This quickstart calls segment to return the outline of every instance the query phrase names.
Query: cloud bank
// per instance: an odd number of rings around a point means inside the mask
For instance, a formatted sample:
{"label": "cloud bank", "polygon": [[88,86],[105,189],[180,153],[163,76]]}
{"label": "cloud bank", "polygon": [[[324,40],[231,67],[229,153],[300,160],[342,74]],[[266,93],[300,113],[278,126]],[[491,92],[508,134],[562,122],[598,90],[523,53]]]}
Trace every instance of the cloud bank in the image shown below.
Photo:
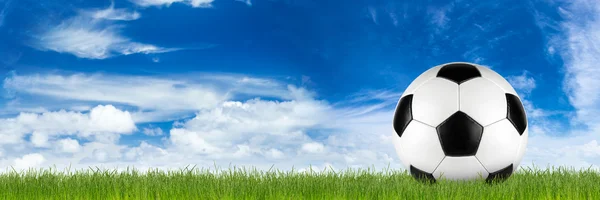
{"label": "cloud bank", "polygon": [[[123,87],[119,76],[79,75],[43,75],[13,76],[5,80],[4,87],[19,93],[72,101],[106,102],[93,107],[90,111],[47,111],[39,113],[22,112],[15,117],[2,119],[0,133],[4,139],[2,146],[5,151],[1,164],[18,164],[19,168],[55,165],[60,168],[70,165],[83,167],[91,164],[108,167],[122,167],[133,165],[142,169],[151,167],[168,168],[177,168],[190,164],[208,167],[216,163],[224,167],[230,163],[265,168],[274,164],[281,169],[305,168],[312,164],[317,167],[330,166],[340,168],[347,166],[365,167],[374,165],[381,168],[390,164],[400,168],[399,163],[394,163],[395,155],[389,139],[392,135],[390,111],[369,106],[337,107],[325,101],[315,99],[311,91],[274,80],[242,76],[221,76],[218,80],[229,80],[238,79],[240,85],[219,85],[230,89],[230,95],[209,89],[210,81],[205,80],[204,84],[149,77],[130,78],[129,87]],[[134,107],[170,110],[188,109],[195,110],[195,117],[174,123],[170,130],[164,132],[160,129],[136,127],[136,114],[116,107],[107,102],[122,102]],[[235,96],[235,88],[249,88],[253,87],[272,88],[279,100],[265,100],[258,98],[242,100],[231,100],[227,97]],[[142,142],[138,145],[119,145],[119,137],[124,134],[144,134],[163,138],[160,145]],[[390,93],[370,93],[376,98],[368,98],[364,95],[357,95],[352,102],[373,101]],[[392,105],[393,101],[379,101],[385,105]]]}

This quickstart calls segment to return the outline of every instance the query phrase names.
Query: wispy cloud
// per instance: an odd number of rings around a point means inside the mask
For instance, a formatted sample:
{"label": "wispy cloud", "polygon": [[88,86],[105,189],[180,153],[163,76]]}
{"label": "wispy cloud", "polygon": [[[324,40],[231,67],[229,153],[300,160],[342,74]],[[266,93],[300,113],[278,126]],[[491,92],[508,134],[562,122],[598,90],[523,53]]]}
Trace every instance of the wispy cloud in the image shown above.
{"label": "wispy cloud", "polygon": [[[569,113],[567,111],[549,110],[538,107],[534,104],[531,92],[536,88],[536,82],[534,76],[529,72],[525,71],[520,75],[513,75],[506,78],[520,95],[525,109],[528,120],[529,137],[527,150],[523,159],[522,165],[527,166],[535,165],[542,168],[553,166],[564,166],[573,167],[577,169],[591,167],[595,169],[600,169],[600,162],[598,162],[600,153],[600,147],[597,142],[600,138],[593,133],[578,130],[574,128],[570,129],[565,129],[565,122],[560,120],[553,119],[554,116],[565,116]],[[568,133],[562,133],[565,131],[571,131]]]}
{"label": "wispy cloud", "polygon": [[[93,106],[99,102],[109,102],[113,104],[132,106],[137,108],[132,114],[136,122],[145,122],[157,120],[171,119],[173,117],[179,117],[183,113],[188,113],[213,107],[230,98],[254,96],[288,100],[309,97],[314,94],[301,90],[290,88],[285,84],[275,80],[232,74],[196,73],[182,76],[167,77],[129,76],[97,74],[72,74],[68,75],[52,74],[13,75],[4,80],[4,88],[9,91],[24,94],[52,97],[54,99],[61,99],[81,105]],[[29,109],[37,107],[23,100],[20,102],[16,102],[9,107],[21,107],[18,105],[28,105]],[[63,107],[52,107],[57,102],[47,101],[48,109],[59,109]],[[60,106],[66,106],[63,104],[56,104]]]}
{"label": "wispy cloud", "polygon": [[161,128],[157,127],[155,128],[150,127],[146,128],[143,128],[143,133],[149,136],[160,136],[164,134],[163,130]]}
{"label": "wispy cloud", "polygon": [[442,9],[432,10],[430,11],[431,19],[431,23],[437,26],[437,27],[444,28],[448,23],[450,20],[448,16],[447,15],[450,10],[451,9],[445,8],[440,8]]}
{"label": "wispy cloud", "polygon": [[566,72],[564,84],[565,92],[568,94],[570,103],[576,108],[577,114],[576,121],[586,125],[597,134],[600,129],[600,88],[600,69],[596,66],[600,61],[600,2],[588,0],[578,0],[571,3],[570,7],[564,9],[560,8],[562,15],[566,20],[561,25],[566,40],[562,40],[555,45],[560,46],[564,49],[561,53],[565,64],[565,68]]}
{"label": "wispy cloud", "polygon": [[448,28],[447,26],[451,20],[448,15],[453,10],[454,6],[454,4],[449,4],[442,7],[429,7],[427,11],[431,25],[433,25],[433,28],[438,34],[444,30]]}
{"label": "wispy cloud", "polygon": [[12,2],[12,0],[6,0],[3,4],[1,8],[0,9],[0,26],[1,28],[4,24],[4,21],[6,16],[9,12],[9,9]]}
{"label": "wispy cloud", "polygon": [[388,14],[390,18],[391,19],[394,26],[398,26],[399,21],[398,20],[397,14],[393,12],[389,12]]}
{"label": "wispy cloud", "polygon": [[521,93],[521,96],[527,95],[527,94],[531,93],[532,90],[536,88],[536,83],[534,78],[529,75],[531,74],[527,71],[523,71],[522,75],[518,75],[508,76],[507,79],[511,84],[514,88],[516,90]]}
{"label": "wispy cloud", "polygon": [[124,25],[116,24],[112,21],[123,21],[134,20],[140,17],[139,13],[135,12],[130,12],[123,9],[116,9],[112,6],[102,10],[87,10],[81,11],[79,15],[63,21],[57,25],[50,25],[43,27],[44,31],[35,37],[29,45],[40,50],[49,51],[55,51],[61,53],[69,53],[81,58],[96,59],[103,59],[119,55],[126,55],[138,53],[148,54],[169,52],[179,50],[176,48],[167,48],[159,47],[154,45],[135,42],[121,34]]}
{"label": "wispy cloud", "polygon": [[114,2],[111,2],[111,4],[108,8],[102,9],[95,9],[85,10],[81,11],[81,13],[91,18],[96,19],[112,20],[123,21],[128,21],[140,19],[141,15],[139,12],[135,11],[131,11],[127,9],[123,8],[117,9],[114,8]]}
{"label": "wispy cloud", "polygon": [[377,15],[377,11],[375,7],[371,6],[369,6],[368,9],[369,16],[372,21],[376,24],[378,24]]}
{"label": "wispy cloud", "polygon": [[389,5],[381,6],[371,5],[367,7],[367,16],[372,22],[376,24],[380,24],[380,20],[384,21],[389,20],[393,26],[397,27],[400,23],[402,20],[406,20],[407,16],[406,12],[402,13],[398,12],[397,13],[396,5],[394,4],[387,4]]}
{"label": "wispy cloud", "polygon": [[203,8],[212,7],[211,3],[215,0],[128,0],[131,2],[138,5],[143,7],[158,6],[169,6],[174,3],[181,3],[189,5],[196,8]]}
{"label": "wispy cloud", "polygon": [[[532,102],[525,100],[524,102],[530,122],[531,136],[529,140],[529,146],[523,163],[534,162],[538,165],[561,165],[579,167],[589,167],[600,168],[600,146],[598,142],[600,138],[600,105],[600,71],[596,66],[599,61],[600,53],[600,39],[598,35],[600,31],[600,3],[596,1],[586,0],[567,1],[557,1],[548,1],[561,16],[561,21],[549,17],[541,11],[532,8],[532,13],[537,25],[545,34],[548,52],[552,57],[555,53],[561,56],[564,64],[565,76],[563,87],[565,93],[568,97],[570,103],[575,109],[574,113],[550,111],[534,107]],[[536,82],[531,78],[522,75],[511,78],[515,87],[530,85],[520,83]],[[548,117],[557,114],[572,117],[571,124],[567,121],[558,121]],[[523,91],[528,91],[528,87],[522,87]],[[571,125],[567,130],[563,127]],[[552,135],[567,135],[558,137]],[[552,157],[561,159],[547,159]],[[567,131],[565,134],[556,134]],[[586,128],[580,128],[582,124]],[[561,3],[562,7],[556,3]]]}
{"label": "wispy cloud", "polygon": [[[140,108],[139,113],[133,113],[137,121],[141,121],[152,120],[156,117],[161,118],[184,111],[188,111],[197,110],[214,106],[225,99],[228,95],[226,91],[220,91],[216,88],[210,85],[206,85],[196,84],[192,82],[148,77],[137,77],[115,76],[103,75],[99,74],[93,75],[77,74],[65,76],[66,75],[54,75],[46,74],[44,75],[18,76],[18,75],[7,78],[4,82],[4,88],[13,91],[35,95],[47,96],[67,100],[89,102],[93,103],[98,102],[110,102],[125,105],[133,106]],[[123,87],[123,85],[128,85],[128,87]]]}
{"label": "wispy cloud", "polygon": [[242,2],[249,6],[252,6],[252,4],[251,0],[236,0],[236,1]]}

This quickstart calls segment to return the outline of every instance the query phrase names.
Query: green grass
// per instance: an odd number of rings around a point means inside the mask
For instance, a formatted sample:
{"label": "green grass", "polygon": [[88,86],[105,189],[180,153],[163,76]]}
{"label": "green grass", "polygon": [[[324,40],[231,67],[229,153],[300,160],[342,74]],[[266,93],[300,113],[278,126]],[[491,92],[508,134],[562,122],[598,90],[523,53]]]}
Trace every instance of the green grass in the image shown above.
{"label": "green grass", "polygon": [[245,199],[368,199],[503,199],[600,199],[600,172],[592,170],[575,170],[562,167],[553,169],[543,170],[528,168],[518,171],[507,180],[501,183],[487,184],[482,180],[466,182],[440,181],[434,184],[427,184],[415,181],[405,170],[352,170],[319,172],[275,171],[276,170],[260,171],[254,169],[234,168],[226,170],[194,169],[187,168],[177,171],[165,171],[153,170],[143,173],[131,169],[121,172],[106,170],[89,170],[73,172],[60,172],[49,169],[24,171],[20,172],[12,171],[0,174],[0,199],[62,199],[66,200],[85,199]]}

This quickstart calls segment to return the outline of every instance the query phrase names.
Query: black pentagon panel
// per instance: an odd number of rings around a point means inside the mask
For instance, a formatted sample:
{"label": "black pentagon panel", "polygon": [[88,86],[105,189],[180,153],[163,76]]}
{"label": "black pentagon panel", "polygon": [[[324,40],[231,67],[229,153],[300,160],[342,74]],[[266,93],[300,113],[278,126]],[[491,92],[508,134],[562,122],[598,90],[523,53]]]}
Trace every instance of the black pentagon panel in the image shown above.
{"label": "black pentagon panel", "polygon": [[437,130],[442,148],[446,156],[471,156],[476,154],[483,132],[483,127],[465,113],[460,111],[458,111],[443,122],[437,127]]}
{"label": "black pentagon panel", "polygon": [[513,164],[510,164],[510,165],[506,167],[495,172],[490,173],[486,180],[487,183],[491,183],[495,181],[497,182],[501,182],[506,180],[509,176],[510,177],[513,172]]}
{"label": "black pentagon panel", "polygon": [[406,128],[412,119],[412,108],[411,110],[413,95],[411,94],[412,95],[408,95],[401,98],[395,112],[393,120],[393,126],[395,131],[398,135],[400,137],[402,136],[403,132]]}
{"label": "black pentagon panel", "polygon": [[433,174],[423,171],[411,165],[410,166],[410,172],[413,177],[417,180],[419,181],[432,183],[436,182],[435,178],[434,178]]}
{"label": "black pentagon panel", "polygon": [[449,64],[444,66],[438,71],[437,76],[438,77],[444,78],[454,82],[458,84],[460,84],[469,80],[477,77],[481,77],[481,74],[478,69],[474,66],[469,64],[463,63],[452,63],[454,64]]}
{"label": "black pentagon panel", "polygon": [[507,118],[514,126],[521,136],[524,132],[527,126],[527,121],[526,116],[523,105],[522,104],[518,97],[512,94],[506,93],[507,105]]}

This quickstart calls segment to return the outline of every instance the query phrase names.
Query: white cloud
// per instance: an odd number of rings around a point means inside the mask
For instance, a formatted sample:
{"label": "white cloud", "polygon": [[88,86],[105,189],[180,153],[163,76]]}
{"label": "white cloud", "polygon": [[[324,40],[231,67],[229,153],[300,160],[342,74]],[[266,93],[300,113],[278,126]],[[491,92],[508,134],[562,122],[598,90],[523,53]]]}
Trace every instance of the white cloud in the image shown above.
{"label": "white cloud", "polygon": [[143,7],[158,6],[167,6],[167,7],[174,3],[183,3],[191,6],[195,8],[203,8],[212,7],[211,3],[215,0],[129,0],[133,3]]}
{"label": "white cloud", "polygon": [[239,139],[243,139],[241,134],[251,133],[256,134],[266,133],[279,134],[285,134],[303,127],[312,127],[334,116],[328,114],[328,106],[324,103],[317,101],[308,100],[302,101],[286,101],[282,102],[268,101],[257,99],[252,99],[245,102],[229,101],[222,103],[222,105],[214,109],[201,111],[197,113],[196,117],[186,123],[185,127],[197,130],[203,130],[222,131],[228,135],[224,140],[229,141]]}
{"label": "white cloud", "polygon": [[[161,158],[168,155],[169,153],[164,149],[151,145],[144,141],[142,141],[138,147],[132,147],[127,150],[125,154],[125,156],[126,160],[133,161],[137,161],[146,162],[151,161],[155,159],[155,156],[159,158]],[[175,159],[174,159],[170,161],[175,161]]]}
{"label": "white cloud", "polygon": [[[574,113],[570,113],[551,111],[535,108],[531,101],[523,101],[529,115],[533,120],[530,124],[531,135],[524,163],[530,165],[532,161],[538,165],[559,165],[580,168],[586,168],[591,166],[596,169],[600,169],[600,148],[598,144],[600,127],[600,88],[596,86],[600,84],[600,70],[595,66],[600,60],[600,51],[600,39],[599,35],[600,31],[600,3],[596,1],[582,0],[576,0],[556,9],[564,20],[560,21],[555,21],[545,15],[540,11],[533,9],[533,14],[540,29],[547,34],[546,39],[548,43],[546,47],[550,57],[556,54],[560,55],[564,64],[565,76],[563,88],[571,104],[575,109]],[[568,116],[573,116],[572,123],[553,120],[546,116],[561,114]],[[522,82],[527,84],[529,78],[522,78]],[[582,130],[580,125],[587,126]],[[564,136],[551,136],[553,135],[566,135]],[[569,128],[561,127],[563,125]]]}
{"label": "white cloud", "polygon": [[115,25],[111,24],[107,25],[97,21],[81,17],[77,17],[65,21],[40,35],[32,45],[41,50],[49,50],[61,53],[69,53],[81,58],[98,59],[103,59],[118,55],[127,55],[137,53],[147,54],[168,52],[178,50],[176,49],[169,49],[158,47],[153,45],[134,42],[119,33],[124,26]]}
{"label": "white cloud", "polygon": [[377,20],[377,11],[375,7],[371,6],[368,7],[369,16],[374,23],[376,24],[378,23]]}
{"label": "white cloud", "polygon": [[[597,158],[600,153],[598,145],[595,139],[596,136],[573,129],[564,129],[565,122],[552,119],[549,117],[560,115],[565,115],[569,113],[564,111],[550,110],[536,107],[530,96],[531,91],[536,88],[536,82],[529,72],[524,72],[520,75],[514,76],[509,76],[506,78],[516,90],[520,93],[525,110],[528,118],[529,136],[527,150],[521,165],[523,167],[535,165],[537,167],[544,168],[554,166],[562,166],[573,167],[578,169],[591,167],[595,169],[600,169],[600,163]],[[566,135],[563,131],[569,131]]]}
{"label": "white cloud", "polygon": [[251,0],[236,0],[236,1],[242,2],[249,6],[252,6],[252,4]]}
{"label": "white cloud", "polygon": [[[391,122],[389,111],[373,110],[369,112],[363,112],[369,106],[361,106],[339,110],[326,102],[306,97],[295,100],[278,102],[258,99],[251,99],[244,102],[232,101],[227,101],[216,108],[197,113],[196,117],[184,123],[181,128],[171,129],[176,133],[166,151],[175,152],[177,148],[188,150],[177,154],[185,157],[203,155],[201,160],[210,160],[222,164],[226,164],[232,161],[236,164],[250,165],[265,169],[274,164],[281,169],[289,169],[293,166],[306,168],[309,164],[320,165],[324,160],[339,168],[345,169],[347,165],[345,157],[357,157],[351,164],[356,167],[376,166],[380,168],[390,164],[394,167],[399,167],[399,163],[395,162],[395,153],[392,145],[387,138],[392,136],[392,130],[388,127]],[[314,130],[332,129],[332,131],[319,134]],[[382,94],[373,93],[374,98],[384,96],[388,93]],[[348,116],[344,113],[357,113],[353,116]],[[298,93],[308,95],[308,91]],[[295,158],[290,160],[282,158]]]}
{"label": "white cloud", "polygon": [[514,88],[516,90],[522,94],[524,95],[529,94],[532,90],[536,88],[536,83],[534,78],[527,75],[530,73],[526,71],[522,71],[524,72],[520,75],[516,76],[509,76],[506,78],[509,82]]}
{"label": "white cloud", "polygon": [[[293,88],[288,88],[282,83],[272,80],[235,75],[209,74],[192,74],[181,77],[143,77],[95,74],[91,75],[81,74],[67,75],[45,74],[34,74],[30,75],[15,75],[4,79],[4,88],[12,92],[50,97],[62,100],[45,104],[52,109],[62,109],[51,106],[66,101],[92,104],[94,106],[101,102],[138,107],[138,111],[131,112],[132,118],[137,122],[146,122],[177,119],[202,109],[212,108],[229,98],[235,97],[239,95],[271,97],[286,99],[302,98],[306,96],[310,97],[310,92]],[[41,105],[37,102],[27,102],[36,108]],[[19,107],[18,103],[10,107]]]}
{"label": "white cloud", "polygon": [[70,153],[74,153],[78,152],[81,148],[80,144],[79,144],[78,140],[73,139],[69,138],[65,138],[67,139],[64,139],[57,141],[59,149],[59,151],[64,152]]}
{"label": "white cloud", "polygon": [[34,131],[30,139],[32,144],[36,147],[47,147],[49,146],[48,139],[48,135],[37,131]]}
{"label": "white cloud", "polygon": [[91,101],[99,101],[125,103],[147,109],[185,109],[190,108],[199,109],[214,105],[222,99],[224,95],[204,86],[174,80],[139,77],[111,76],[96,75],[94,76],[88,76],[81,74],[68,76],[52,75],[15,76],[11,78],[5,79],[4,87],[16,91],[38,95],[50,96],[65,99]]}
{"label": "white cloud", "polygon": [[141,15],[136,12],[131,12],[124,9],[115,9],[112,4],[109,8],[101,10],[84,10],[77,16],[64,20],[59,24],[52,24],[39,28],[45,31],[38,34],[29,45],[39,50],[46,51],[53,51],[61,53],[69,53],[81,58],[96,59],[104,59],[119,55],[126,55],[139,53],[146,54],[162,53],[180,50],[176,48],[164,48],[149,44],[135,42],[121,34],[124,25],[116,24],[111,21],[128,21],[138,19]]}
{"label": "white cloud", "polygon": [[306,152],[311,153],[319,153],[324,151],[324,148],[323,144],[316,142],[309,142],[311,143],[306,143],[302,145],[301,149]]}
{"label": "white cloud", "polygon": [[441,9],[431,13],[431,23],[439,27],[445,27],[449,20],[450,20],[447,15],[447,10],[445,9]]}
{"label": "white cloud", "polygon": [[25,170],[31,168],[35,168],[39,166],[45,162],[45,160],[44,156],[38,153],[31,153],[33,154],[28,154],[14,160],[14,168],[18,170]]}
{"label": "white cloud", "polygon": [[[21,113],[14,118],[10,118],[0,119],[0,137],[4,139],[0,140],[0,145],[15,145],[20,148],[24,148],[24,137],[28,134],[32,134],[30,138],[30,142],[33,147],[50,147],[59,136],[71,135],[75,135],[80,138],[86,138],[92,140],[104,141],[108,138],[115,138],[111,135],[125,134],[129,134],[136,130],[135,125],[128,112],[118,110],[112,106],[100,106],[94,108],[87,114],[76,112],[63,110],[38,114],[32,113]],[[63,140],[58,143],[63,146],[62,151],[73,151],[78,148],[72,146],[78,146],[69,140]]]}
{"label": "white cloud", "polygon": [[267,151],[267,156],[268,156],[275,159],[283,158],[286,155],[283,152],[277,149],[273,148],[271,148],[271,149]]}
{"label": "white cloud", "polygon": [[440,32],[448,28],[447,26],[448,24],[451,20],[448,16],[450,12],[452,12],[454,4],[449,4],[442,7],[438,7],[436,8],[432,7],[428,8],[427,12],[429,17],[430,22],[433,26],[433,27],[437,34],[442,33]]}
{"label": "white cloud", "polygon": [[112,2],[110,6],[108,8],[104,9],[96,9],[80,11],[83,12],[81,13],[91,18],[96,19],[110,20],[125,21],[137,20],[141,17],[140,13],[136,11],[130,11],[126,9],[120,8],[122,9],[115,9],[114,6],[114,2]]}
{"label": "white cloud", "polygon": [[99,105],[91,110],[89,114],[90,122],[89,120],[90,127],[94,127],[89,131],[102,132],[112,132],[123,133],[130,132],[136,129],[136,128],[129,112],[116,109],[114,106],[110,105],[105,106]]}
{"label": "white cloud", "polygon": [[103,149],[95,149],[93,152],[93,157],[96,161],[103,162],[107,161],[108,156],[108,152]]}
{"label": "white cloud", "polygon": [[142,132],[147,135],[150,136],[159,136],[163,135],[163,131],[162,129],[157,127],[158,128],[143,128]]}
{"label": "white cloud", "polygon": [[544,167],[549,165],[552,166],[566,166],[578,169],[591,167],[596,169],[600,169],[600,147],[596,139],[590,140],[590,135],[578,135],[559,138],[547,136],[543,134],[538,134],[535,136],[530,136],[529,143],[526,154],[524,158],[523,164],[528,165],[535,163],[535,165]]}
{"label": "white cloud", "polygon": [[[590,127],[596,134],[600,129],[600,98],[600,69],[596,66],[600,61],[600,3],[596,1],[578,0],[571,3],[570,7],[563,9],[561,13],[566,19],[561,25],[567,38],[556,45],[564,47],[564,51],[561,52],[565,65],[566,72],[564,85],[570,101],[577,111],[576,121],[584,124]],[[585,20],[581,20],[581,16],[586,16]]]}
{"label": "white cloud", "polygon": [[184,129],[175,128],[170,131],[170,135],[169,139],[174,148],[178,148],[178,151],[190,153],[213,154],[222,152],[223,150],[205,141],[203,137],[204,134]]}
{"label": "white cloud", "polygon": [[592,140],[590,142],[580,146],[579,151],[582,152],[585,157],[600,157],[600,146],[597,140]]}
{"label": "white cloud", "polygon": [[95,133],[113,132],[116,133],[130,133],[137,129],[128,111],[117,110],[114,106],[110,105],[105,106],[101,105],[93,108],[87,115],[79,112],[67,111],[63,110],[39,114],[29,113],[22,113],[10,121],[17,123],[22,130],[33,131],[39,131],[44,133],[61,132],[73,133],[80,132],[85,135]]}

